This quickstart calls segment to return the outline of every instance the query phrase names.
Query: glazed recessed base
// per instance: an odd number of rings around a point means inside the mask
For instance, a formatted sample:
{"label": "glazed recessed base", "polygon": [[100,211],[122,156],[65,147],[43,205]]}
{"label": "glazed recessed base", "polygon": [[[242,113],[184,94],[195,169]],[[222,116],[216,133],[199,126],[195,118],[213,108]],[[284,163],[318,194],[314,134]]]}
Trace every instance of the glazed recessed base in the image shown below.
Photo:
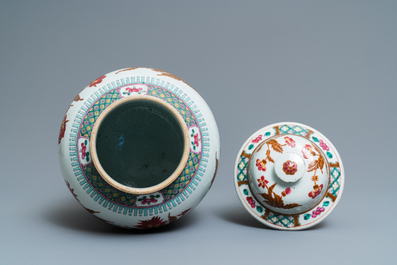
{"label": "glazed recessed base", "polygon": [[189,138],[187,126],[179,113],[167,104],[157,98],[143,95],[132,95],[116,102],[101,113],[92,130],[90,149],[95,166],[104,180],[114,187],[132,194],[148,194],[162,189],[174,181],[181,172],[188,159],[189,149]]}
{"label": "glazed recessed base", "polygon": [[234,180],[237,193],[243,205],[249,213],[262,223],[273,228],[287,230],[297,230],[309,228],[323,221],[332,211],[339,201],[343,190],[344,180],[344,172],[342,162],[337,151],[330,141],[315,129],[299,123],[286,122],[267,126],[254,133],[244,144],[238,154],[235,166]]}

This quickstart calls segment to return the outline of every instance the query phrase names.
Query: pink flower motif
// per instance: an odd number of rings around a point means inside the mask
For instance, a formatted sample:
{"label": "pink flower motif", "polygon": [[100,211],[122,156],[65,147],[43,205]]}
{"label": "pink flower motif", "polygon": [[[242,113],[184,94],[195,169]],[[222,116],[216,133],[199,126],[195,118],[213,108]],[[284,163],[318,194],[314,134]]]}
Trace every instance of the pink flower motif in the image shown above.
{"label": "pink flower motif", "polygon": [[252,197],[248,197],[246,198],[251,207],[254,208],[255,206],[255,202]]}
{"label": "pink flower motif", "polygon": [[260,187],[265,188],[266,184],[270,182],[264,178],[266,177],[262,176],[261,177],[261,178],[256,180],[259,182],[258,187]]}
{"label": "pink flower motif", "polygon": [[312,217],[315,218],[321,214],[321,213],[325,211],[325,208],[323,207],[317,207],[317,209],[312,211]]}
{"label": "pink flower motif", "polygon": [[197,141],[199,141],[198,137],[198,133],[194,135],[194,146],[195,144],[197,148],[199,146],[199,142]]}
{"label": "pink flower motif", "polygon": [[313,154],[312,153],[313,147],[311,145],[307,144],[303,147],[302,151],[303,155],[303,157],[306,159],[310,158]]}
{"label": "pink flower motif", "polygon": [[320,139],[319,141],[320,147],[322,147],[323,150],[329,151],[329,147],[323,142],[324,141]]}
{"label": "pink flower motif", "polygon": [[292,138],[288,137],[284,137],[285,140],[287,145],[288,145],[293,148],[297,145],[296,144],[294,140]]}
{"label": "pink flower motif", "polygon": [[252,143],[257,143],[262,140],[262,135],[257,136],[253,141],[252,139]]}
{"label": "pink flower motif", "polygon": [[262,159],[264,160],[257,159],[256,161],[256,165],[258,168],[258,170],[262,171],[266,171],[266,160]]}
{"label": "pink flower motif", "polygon": [[283,197],[284,197],[289,194],[291,193],[291,189],[292,188],[288,187],[285,189],[286,190],[281,193]]}
{"label": "pink flower motif", "polygon": [[312,198],[312,199],[316,198],[319,194],[320,195],[321,192],[323,188],[323,184],[319,185],[321,186],[316,185],[314,186],[314,190],[308,193],[308,196]]}

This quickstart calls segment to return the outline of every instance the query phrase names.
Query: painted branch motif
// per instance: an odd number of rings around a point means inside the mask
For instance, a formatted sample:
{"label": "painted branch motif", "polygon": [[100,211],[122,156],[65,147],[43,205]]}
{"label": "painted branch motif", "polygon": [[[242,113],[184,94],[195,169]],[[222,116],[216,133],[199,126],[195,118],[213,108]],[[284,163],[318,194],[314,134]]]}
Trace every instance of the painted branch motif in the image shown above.
{"label": "painted branch motif", "polygon": [[93,81],[89,84],[89,87],[94,87],[92,86],[96,87],[98,84],[102,83],[103,79],[107,76],[105,75],[102,76]]}
{"label": "painted branch motif", "polygon": [[[213,177],[211,181],[211,183],[209,189],[211,188],[215,179],[217,172],[218,168],[218,164],[219,162],[217,156],[217,152],[215,152],[215,169]],[[189,209],[190,211],[190,208]]]}
{"label": "painted branch motif", "polygon": [[134,68],[129,68],[117,71],[115,74],[119,74],[121,72],[129,71],[139,68],[137,67],[132,67]]}
{"label": "painted branch motif", "polygon": [[[288,204],[284,204],[282,197],[284,197],[291,193],[291,188],[286,188],[281,194],[281,196],[277,194],[273,191],[277,183],[275,183],[269,187],[268,186],[269,181],[265,179],[265,177],[261,175],[261,179],[257,179],[259,188],[260,187],[268,189],[268,193],[264,193],[258,194],[263,197],[265,201],[264,202],[273,207],[285,209],[289,209],[297,207],[302,205],[296,203]],[[262,171],[266,171],[266,166],[267,162],[274,163],[274,159],[270,156],[271,151],[270,150],[270,146],[275,152],[283,153],[283,146],[288,145],[295,148],[295,142],[291,138],[285,137],[286,144],[282,145],[276,140],[272,139],[266,142],[267,146],[266,158],[261,160],[262,159],[257,159],[256,164],[258,170]]]}
{"label": "painted branch motif", "polygon": [[318,156],[318,159],[311,161],[308,166],[307,172],[311,172],[314,171],[313,175],[311,179],[314,183],[313,190],[308,193],[308,196],[312,198],[313,199],[317,197],[321,192],[323,188],[323,184],[319,185],[318,186],[316,182],[319,180],[317,175],[316,174],[317,170],[320,169],[322,174],[323,172],[323,168],[325,164],[325,162],[323,158],[320,154],[321,153],[316,153],[311,145],[307,144],[302,150],[303,156],[306,160],[307,159],[311,157],[315,157]]}
{"label": "painted branch motif", "polygon": [[[158,216],[154,216],[150,219],[146,220],[140,220],[138,224],[132,228],[149,229],[158,228],[165,225],[173,222],[179,219],[183,216],[185,215],[192,210],[192,208],[188,208],[188,209],[184,211],[176,216],[173,216],[169,213],[167,217],[168,217],[168,221],[167,219],[163,220],[162,218]],[[126,227],[129,228],[131,227]]]}
{"label": "painted branch motif", "polygon": [[[267,147],[266,158],[264,159],[257,159],[256,161],[256,165],[260,171],[266,171],[266,166],[267,162],[269,162],[274,163],[274,159],[270,156],[270,148],[271,146],[274,151],[281,153],[283,152],[283,146],[287,145],[286,144],[282,145],[279,143],[274,139],[270,140],[271,141],[266,142]],[[258,152],[263,146],[263,145],[259,147]]]}
{"label": "painted branch motif", "polygon": [[59,145],[61,141],[64,137],[66,129],[66,123],[70,121],[68,120],[67,119],[67,115],[65,115],[63,120],[61,126],[58,139],[58,143]]}
{"label": "painted branch motif", "polygon": [[291,193],[291,188],[286,188],[281,194],[281,196],[276,194],[273,190],[277,184],[278,183],[275,183],[269,187],[267,185],[268,181],[262,175],[261,179],[258,179],[259,185],[260,187],[268,189],[268,193],[262,193],[258,195],[262,196],[267,204],[273,207],[285,209],[289,209],[297,207],[302,205],[300,205],[296,203],[288,204],[284,204],[282,197],[284,197]]}
{"label": "painted branch motif", "polygon": [[67,181],[65,181],[66,184],[69,190],[72,194],[75,199],[80,202],[80,199],[79,201],[78,197],[74,191],[74,189],[72,189],[69,182]]}

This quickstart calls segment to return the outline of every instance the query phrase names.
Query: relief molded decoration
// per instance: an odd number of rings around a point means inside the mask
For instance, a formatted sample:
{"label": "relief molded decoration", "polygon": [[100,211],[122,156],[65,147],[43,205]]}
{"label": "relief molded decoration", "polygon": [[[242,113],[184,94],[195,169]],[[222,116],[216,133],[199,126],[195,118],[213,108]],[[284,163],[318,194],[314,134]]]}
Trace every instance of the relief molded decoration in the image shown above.
{"label": "relief molded decoration", "polygon": [[278,123],[263,128],[252,135],[245,143],[237,156],[234,179],[237,193],[243,205],[251,215],[264,224],[276,229],[291,230],[302,230],[317,224],[329,215],[339,201],[343,190],[344,180],[344,174],[342,162],[335,148],[330,141],[317,131],[305,125],[297,123]]}

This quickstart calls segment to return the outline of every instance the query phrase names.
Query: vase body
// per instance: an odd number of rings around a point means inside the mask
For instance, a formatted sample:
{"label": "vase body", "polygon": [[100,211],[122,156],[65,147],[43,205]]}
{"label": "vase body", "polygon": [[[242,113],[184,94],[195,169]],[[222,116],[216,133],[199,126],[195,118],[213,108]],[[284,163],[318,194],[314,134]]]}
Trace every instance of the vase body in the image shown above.
{"label": "vase body", "polygon": [[191,211],[201,201],[212,185],[216,174],[220,153],[219,134],[215,120],[208,106],[199,94],[190,86],[180,79],[166,72],[149,68],[128,68],[108,73],[93,81],[79,93],[71,104],[62,122],[59,138],[59,157],[62,174],[69,189],[82,206],[96,217],[116,226],[127,228],[153,228],[163,226],[179,219]]}

